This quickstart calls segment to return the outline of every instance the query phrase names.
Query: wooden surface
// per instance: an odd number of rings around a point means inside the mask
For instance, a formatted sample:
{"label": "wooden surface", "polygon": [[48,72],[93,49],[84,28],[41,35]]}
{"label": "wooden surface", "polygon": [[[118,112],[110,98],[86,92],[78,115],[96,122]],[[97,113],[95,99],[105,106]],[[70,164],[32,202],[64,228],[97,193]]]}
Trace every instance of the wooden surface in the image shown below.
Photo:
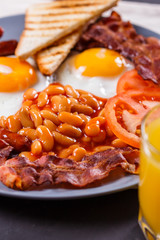
{"label": "wooden surface", "polygon": [[[160,33],[160,4],[153,4],[138,2],[134,2],[120,1],[118,5],[115,9],[122,15],[124,20],[129,20],[133,23],[141,26],[146,27],[158,33]],[[31,5],[36,3],[49,2],[52,0],[5,0],[1,2],[0,13],[0,17],[6,17],[4,16],[14,15],[18,14],[25,13],[25,10]]]}

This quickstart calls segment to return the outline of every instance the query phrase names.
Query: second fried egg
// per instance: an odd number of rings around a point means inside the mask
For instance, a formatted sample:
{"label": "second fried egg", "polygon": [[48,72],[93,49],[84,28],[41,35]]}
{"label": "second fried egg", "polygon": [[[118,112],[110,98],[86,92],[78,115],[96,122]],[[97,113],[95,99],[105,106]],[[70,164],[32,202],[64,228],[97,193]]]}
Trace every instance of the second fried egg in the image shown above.
{"label": "second fried egg", "polygon": [[37,69],[32,58],[27,61],[21,61],[17,58],[13,57],[0,57],[0,116],[4,115],[4,116],[8,117],[8,116],[16,113],[20,108],[22,104],[23,99],[23,95],[26,90],[31,87],[35,88],[38,91],[40,91],[47,87],[49,83],[46,77],[41,74]]}
{"label": "second fried egg", "polygon": [[134,66],[131,62],[127,60],[118,53],[114,51],[103,48],[91,48],[93,49],[88,49],[82,52],[83,53],[76,54],[68,58],[62,65],[58,70],[56,76],[56,80],[64,85],[71,84],[74,88],[83,90],[88,91],[100,97],[109,98],[116,94],[116,88],[118,80],[125,72],[130,70],[134,68]]}

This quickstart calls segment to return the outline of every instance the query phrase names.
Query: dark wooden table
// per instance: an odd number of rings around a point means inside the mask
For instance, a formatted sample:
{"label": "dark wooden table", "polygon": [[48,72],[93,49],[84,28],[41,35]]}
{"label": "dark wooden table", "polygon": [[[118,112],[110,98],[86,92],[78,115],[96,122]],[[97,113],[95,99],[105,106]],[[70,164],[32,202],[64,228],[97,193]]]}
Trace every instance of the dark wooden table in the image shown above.
{"label": "dark wooden table", "polygon": [[49,240],[145,240],[137,223],[138,209],[137,190],[129,190],[123,192],[110,195],[104,197],[100,197],[88,199],[60,201],[35,201],[18,199],[0,198],[1,203],[0,206],[0,239],[3,240]]}
{"label": "dark wooden table", "polygon": [[[46,240],[144,240],[143,234],[142,234],[137,221],[138,215],[138,197],[137,190],[129,190],[102,197],[75,200],[57,201],[42,201],[18,199],[0,197],[0,240]],[[141,2],[160,3],[160,0],[138,0]]]}

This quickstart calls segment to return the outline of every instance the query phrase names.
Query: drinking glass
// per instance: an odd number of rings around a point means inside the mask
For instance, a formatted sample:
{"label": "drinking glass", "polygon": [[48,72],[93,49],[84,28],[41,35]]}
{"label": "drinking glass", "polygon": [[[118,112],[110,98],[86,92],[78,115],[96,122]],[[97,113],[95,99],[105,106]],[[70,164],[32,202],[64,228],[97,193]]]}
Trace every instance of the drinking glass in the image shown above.
{"label": "drinking glass", "polygon": [[141,139],[140,162],[140,172],[139,193],[139,203],[140,207],[139,212],[139,216],[138,220],[142,230],[147,240],[160,240],[160,105],[158,105],[149,112],[145,117],[142,122],[141,131],[142,141]]}

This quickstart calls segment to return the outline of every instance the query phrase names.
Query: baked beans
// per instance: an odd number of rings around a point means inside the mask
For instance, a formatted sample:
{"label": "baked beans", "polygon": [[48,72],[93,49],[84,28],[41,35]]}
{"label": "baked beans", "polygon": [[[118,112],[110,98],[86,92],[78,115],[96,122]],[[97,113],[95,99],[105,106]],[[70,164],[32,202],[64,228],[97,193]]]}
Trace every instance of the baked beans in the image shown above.
{"label": "baked beans", "polygon": [[37,107],[38,106],[39,107],[43,107],[47,104],[48,98],[48,94],[45,92],[41,92],[38,97]]}
{"label": "baked beans", "polygon": [[31,153],[33,153],[35,155],[40,155],[42,151],[42,145],[40,141],[36,140],[32,143],[31,148]]}
{"label": "baked beans", "polygon": [[61,86],[57,84],[58,85],[54,84],[53,85],[49,85],[45,90],[45,92],[49,95],[58,95],[66,93],[65,92],[64,87]]}
{"label": "baked beans", "polygon": [[61,112],[58,116],[58,119],[62,122],[70,124],[76,127],[78,127],[82,125],[83,124],[83,120],[82,119],[79,115],[75,115],[72,113],[65,112]]}
{"label": "baked beans", "polygon": [[25,92],[23,96],[24,100],[33,100],[37,98],[38,96],[38,94],[36,90],[32,88],[29,89]]}
{"label": "baked beans", "polygon": [[53,131],[53,135],[56,142],[62,145],[67,146],[74,144],[76,141],[76,139],[66,136],[56,131]]}
{"label": "baked beans", "polygon": [[50,131],[46,126],[42,125],[38,126],[36,130],[38,139],[39,139],[42,144],[44,150],[47,151],[47,152],[52,150],[54,146],[54,140],[53,136]]}
{"label": "baked beans", "polygon": [[40,112],[43,118],[46,119],[47,119],[53,122],[54,124],[59,125],[60,123],[59,119],[58,119],[57,115],[49,110],[43,110]]}
{"label": "baked beans", "polygon": [[123,147],[125,144],[120,139],[116,139],[115,136],[106,124],[106,120],[104,116],[104,107],[107,100],[94,96],[86,91],[73,89],[73,87],[69,85],[63,86],[59,84],[51,84],[43,91],[39,93],[33,88],[27,90],[24,95],[24,100],[21,109],[16,114],[6,118],[2,116],[0,119],[0,126],[8,128],[11,132],[17,132],[22,135],[28,137],[32,142],[30,152],[22,152],[19,156],[24,156],[33,161],[39,157],[46,154],[55,155],[62,158],[69,158],[75,161],[81,161],[83,157],[97,151],[103,151],[109,148],[118,147]]}
{"label": "baked beans", "polygon": [[18,132],[22,127],[20,120],[21,119],[19,119],[15,116],[12,115],[8,117],[6,121],[6,124],[9,130],[13,132]]}
{"label": "baked beans", "polygon": [[67,136],[77,138],[81,137],[82,133],[81,129],[69,124],[65,123],[60,125],[59,126],[57,129],[58,131]]}

